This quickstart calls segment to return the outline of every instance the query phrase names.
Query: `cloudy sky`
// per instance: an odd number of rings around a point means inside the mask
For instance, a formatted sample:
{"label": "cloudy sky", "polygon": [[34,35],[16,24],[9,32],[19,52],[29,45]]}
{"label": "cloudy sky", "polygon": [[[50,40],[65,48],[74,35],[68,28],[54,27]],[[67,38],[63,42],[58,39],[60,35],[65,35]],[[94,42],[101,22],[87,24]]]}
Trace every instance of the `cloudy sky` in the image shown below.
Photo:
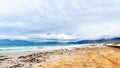
{"label": "cloudy sky", "polygon": [[105,37],[113,37],[120,36],[120,1],[118,0],[75,0],[0,0],[0,39],[95,39]]}

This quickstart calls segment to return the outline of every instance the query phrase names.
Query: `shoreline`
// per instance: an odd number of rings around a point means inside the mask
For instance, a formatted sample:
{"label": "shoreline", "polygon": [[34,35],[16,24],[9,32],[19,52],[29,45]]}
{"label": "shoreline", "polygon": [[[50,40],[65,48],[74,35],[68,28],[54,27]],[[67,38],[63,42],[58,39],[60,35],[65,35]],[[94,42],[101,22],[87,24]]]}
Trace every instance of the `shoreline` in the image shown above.
{"label": "shoreline", "polygon": [[[66,46],[68,45],[59,46],[61,45],[57,46],[44,46],[42,47],[44,48],[39,48],[43,46],[29,46],[22,47],[24,46],[21,47],[7,47],[9,48],[3,47],[3,49],[13,49],[11,48],[15,49],[16,48],[16,49],[19,48],[23,48],[24,50],[15,50],[17,52],[14,52],[14,50],[13,51],[8,51],[10,52],[6,51],[1,51],[0,54],[9,53],[19,53],[24,52],[28,52],[35,51],[33,52],[40,51],[48,51],[60,49],[64,49],[67,48],[67,49],[75,47],[84,47],[89,45],[91,44],[74,44],[70,45]],[[28,50],[25,50],[26,49],[24,48],[28,48]],[[33,48],[34,49],[29,49],[29,48]],[[2,49],[2,48],[1,47],[1,49]],[[37,50],[34,50],[35,49]]]}
{"label": "shoreline", "polygon": [[[6,53],[0,53],[0,66],[1,66],[0,68],[24,68],[28,67],[29,68],[50,68],[50,67],[54,68],[55,67],[51,64],[48,63],[58,62],[55,60],[59,60],[62,56],[62,60],[63,59],[67,57],[70,58],[70,57],[74,58],[76,56],[87,56],[87,54],[93,54],[98,55],[95,53],[97,53],[101,52],[99,53],[109,52],[109,49],[105,46],[100,45],[102,44],[98,45],[98,44],[95,46],[91,46],[91,44],[90,44],[86,46],[74,46],[63,48],[48,50],[32,51],[22,52]],[[68,68],[70,67],[66,67],[64,68]],[[58,68],[60,68],[59,66]],[[48,66],[49,65],[51,66]],[[47,66],[49,67],[46,67]]]}
{"label": "shoreline", "polygon": [[[0,56],[4,55],[7,56],[10,54],[10,56],[18,56],[30,54],[42,52],[49,52],[62,49],[66,49],[70,50],[68,49],[78,48],[82,48],[91,47],[89,45],[91,44],[84,44],[80,45],[76,44],[78,45],[66,46],[55,46],[57,47],[52,46],[49,50],[49,48],[37,50],[32,50],[26,51],[22,51],[12,52],[14,51],[10,52],[0,52]],[[97,46],[98,46],[98,45],[97,44]]]}

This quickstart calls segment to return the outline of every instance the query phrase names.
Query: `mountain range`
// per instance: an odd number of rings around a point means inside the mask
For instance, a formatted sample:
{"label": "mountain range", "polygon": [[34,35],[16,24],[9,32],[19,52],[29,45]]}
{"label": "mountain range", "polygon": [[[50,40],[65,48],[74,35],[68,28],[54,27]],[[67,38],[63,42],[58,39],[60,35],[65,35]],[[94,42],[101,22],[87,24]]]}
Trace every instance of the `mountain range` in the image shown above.
{"label": "mountain range", "polygon": [[74,42],[70,42],[70,44],[84,44],[97,43],[109,43],[116,42],[120,42],[120,37],[116,37],[114,38],[103,38],[95,40],[82,40]]}
{"label": "mountain range", "polygon": [[95,40],[82,40],[76,41],[62,42],[57,41],[47,42],[48,41],[44,42],[39,42],[41,41],[37,42],[33,41],[19,40],[12,40],[6,39],[0,40],[0,44],[29,44],[27,45],[32,44],[83,44],[96,43],[103,43],[116,42],[120,42],[120,37],[117,37],[113,38],[106,38],[108,39],[104,38]]}

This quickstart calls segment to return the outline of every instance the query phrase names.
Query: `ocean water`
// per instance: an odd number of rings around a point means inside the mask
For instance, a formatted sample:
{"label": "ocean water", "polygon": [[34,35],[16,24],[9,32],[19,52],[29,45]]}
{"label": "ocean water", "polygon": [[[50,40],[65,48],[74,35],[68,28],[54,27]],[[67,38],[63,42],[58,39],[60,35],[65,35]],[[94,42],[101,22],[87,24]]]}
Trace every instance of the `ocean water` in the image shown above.
{"label": "ocean water", "polygon": [[18,52],[27,51],[31,51],[44,50],[50,50],[64,48],[72,47],[79,46],[85,46],[81,44],[82,45],[74,45],[76,44],[72,45],[73,44],[65,45],[53,45],[49,44],[51,45],[0,45],[0,53],[13,52]]}

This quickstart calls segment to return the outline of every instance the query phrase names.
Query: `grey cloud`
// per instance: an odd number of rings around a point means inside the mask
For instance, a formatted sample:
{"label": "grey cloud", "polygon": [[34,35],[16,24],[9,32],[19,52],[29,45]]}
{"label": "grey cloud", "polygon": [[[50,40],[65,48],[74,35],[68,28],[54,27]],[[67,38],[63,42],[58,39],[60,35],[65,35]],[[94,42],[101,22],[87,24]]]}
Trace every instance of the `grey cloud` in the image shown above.
{"label": "grey cloud", "polygon": [[[120,1],[118,0],[91,0],[93,1],[87,0],[47,0],[21,0],[19,1],[15,0],[11,0],[10,4],[9,1],[10,0],[5,0],[7,1],[0,1],[1,3],[7,3],[3,5],[2,4],[0,5],[4,7],[0,7],[0,8],[2,11],[0,13],[0,21],[2,24],[0,23],[0,34],[8,34],[18,35],[40,33],[76,33],[78,38],[94,38],[101,37],[105,35],[114,35],[118,36],[118,35],[120,31],[118,29],[120,28],[116,25],[119,25],[120,11],[120,4],[119,6]],[[105,27],[109,27],[107,28],[111,30],[109,33]],[[9,12],[5,12],[9,10],[11,11]],[[16,23],[21,23],[21,25]],[[5,7],[8,6],[9,6],[9,8]],[[116,32],[115,33],[115,34],[112,33]],[[117,24],[114,24],[115,23]],[[111,24],[113,25],[110,25]]]}

